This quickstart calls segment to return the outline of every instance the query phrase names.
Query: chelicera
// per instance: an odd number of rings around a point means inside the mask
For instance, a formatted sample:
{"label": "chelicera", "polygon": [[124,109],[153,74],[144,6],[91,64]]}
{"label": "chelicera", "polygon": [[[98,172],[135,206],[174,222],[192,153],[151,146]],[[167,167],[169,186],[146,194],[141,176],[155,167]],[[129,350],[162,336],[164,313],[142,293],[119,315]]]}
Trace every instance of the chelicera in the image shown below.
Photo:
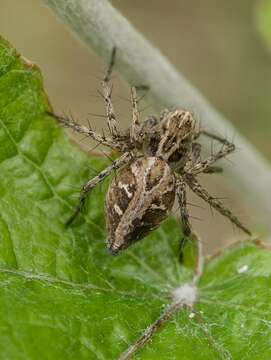
{"label": "chelicera", "polygon": [[[176,197],[178,202],[181,222],[184,235],[189,236],[191,232],[191,227],[187,208],[186,193],[187,186],[196,194],[248,235],[252,233],[240,222],[236,216],[217,199],[209,194],[200,184],[196,177],[201,173],[215,173],[221,171],[220,167],[215,166],[216,162],[233,152],[235,148],[234,144],[221,137],[199,129],[195,120],[190,112],[180,109],[174,111],[164,110],[159,117],[151,116],[141,122],[139,117],[137,91],[135,87],[131,87],[132,119],[131,126],[125,131],[119,130],[111,98],[112,90],[110,83],[110,77],[115,57],[115,49],[114,49],[108,71],[102,83],[103,97],[105,102],[107,123],[109,130],[109,136],[101,135],[91,129],[81,125],[72,119],[54,115],[61,124],[87,136],[99,143],[105,145],[121,154],[119,158],[83,186],[78,204],[68,223],[72,222],[80,212],[88,195],[94,187],[116,170],[116,175],[109,186],[105,204],[107,235],[107,246],[112,254],[116,254],[143,238],[149,233],[160,226],[161,222],[168,217]],[[201,146],[197,141],[200,136],[206,136],[222,144],[221,150],[204,159],[201,159]]]}

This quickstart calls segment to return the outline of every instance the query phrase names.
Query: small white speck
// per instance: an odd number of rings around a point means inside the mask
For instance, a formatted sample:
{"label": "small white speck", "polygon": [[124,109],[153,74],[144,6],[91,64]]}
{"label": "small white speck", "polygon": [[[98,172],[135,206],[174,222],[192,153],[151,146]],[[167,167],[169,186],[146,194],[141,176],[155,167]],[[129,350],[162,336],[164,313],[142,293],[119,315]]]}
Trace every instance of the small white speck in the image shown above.
{"label": "small white speck", "polygon": [[192,311],[189,315],[189,318],[192,319],[195,317],[195,313],[193,312]]}
{"label": "small white speck", "polygon": [[248,271],[248,265],[245,265],[241,266],[241,267],[237,269],[238,274],[240,274],[244,273]]}
{"label": "small white speck", "polygon": [[114,204],[114,208],[117,214],[120,216],[124,213],[123,212],[120,207],[116,204]]}
{"label": "small white speck", "polygon": [[197,294],[197,289],[195,285],[187,283],[173,290],[172,295],[173,301],[177,303],[181,303],[188,306],[192,307],[196,300]]}

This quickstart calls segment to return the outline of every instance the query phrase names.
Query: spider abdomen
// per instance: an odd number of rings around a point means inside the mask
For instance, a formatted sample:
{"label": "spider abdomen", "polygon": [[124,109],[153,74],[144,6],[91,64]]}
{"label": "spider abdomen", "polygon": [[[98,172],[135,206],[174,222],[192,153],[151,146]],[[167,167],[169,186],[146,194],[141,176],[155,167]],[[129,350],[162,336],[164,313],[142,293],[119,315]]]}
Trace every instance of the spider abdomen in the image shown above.
{"label": "spider abdomen", "polygon": [[175,197],[175,178],[172,171],[166,162],[156,157],[143,157],[133,161],[122,169],[112,181],[107,193],[106,202],[106,219],[108,236],[107,243],[107,247],[112,253],[116,253],[128,247],[133,243],[145,237],[151,231],[157,228],[168,215],[173,205]]}

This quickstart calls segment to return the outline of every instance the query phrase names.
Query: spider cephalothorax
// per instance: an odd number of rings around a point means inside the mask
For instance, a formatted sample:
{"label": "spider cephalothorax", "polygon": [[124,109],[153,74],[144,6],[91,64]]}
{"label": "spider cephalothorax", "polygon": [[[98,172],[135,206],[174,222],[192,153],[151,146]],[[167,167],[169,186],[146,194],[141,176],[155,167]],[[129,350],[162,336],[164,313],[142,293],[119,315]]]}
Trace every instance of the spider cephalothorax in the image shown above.
{"label": "spider cephalothorax", "polygon": [[[141,149],[139,146],[139,148],[145,156],[153,156],[161,158],[168,163],[171,168],[179,168],[183,167],[187,160],[191,149],[193,138],[195,134],[195,121],[189,111],[177,110],[173,112],[167,111],[163,111],[159,120],[156,120],[156,125],[150,126],[149,123],[149,118],[144,122],[142,128],[139,133],[143,140]],[[154,118],[153,116],[150,120],[154,123]]]}
{"label": "spider cephalothorax", "polygon": [[[197,129],[196,123],[190,111],[181,110],[169,111],[164,109],[159,118],[152,116],[140,123],[137,102],[136,87],[131,88],[132,122],[130,128],[123,132],[118,129],[111,99],[112,88],[108,84],[113,62],[111,60],[111,66],[102,84],[103,88],[103,96],[106,106],[107,123],[111,135],[107,137],[98,134],[89,128],[80,125],[72,119],[55,116],[61,123],[123,154],[98,175],[91,179],[83,186],[78,205],[68,223],[72,222],[81,210],[88,193],[115,170],[119,170],[109,186],[106,199],[107,248],[115,254],[146,236],[149,232],[157,228],[169,214],[176,197],[178,201],[183,231],[187,237],[191,232],[186,201],[186,185],[195,193],[246,233],[250,234],[249,230],[218,200],[207,192],[197,181],[197,175],[201,173],[212,173],[222,170],[213,164],[235,150],[234,145],[225,139],[213,134]],[[202,161],[201,157],[201,145],[196,141],[202,134],[222,143],[222,148]]]}

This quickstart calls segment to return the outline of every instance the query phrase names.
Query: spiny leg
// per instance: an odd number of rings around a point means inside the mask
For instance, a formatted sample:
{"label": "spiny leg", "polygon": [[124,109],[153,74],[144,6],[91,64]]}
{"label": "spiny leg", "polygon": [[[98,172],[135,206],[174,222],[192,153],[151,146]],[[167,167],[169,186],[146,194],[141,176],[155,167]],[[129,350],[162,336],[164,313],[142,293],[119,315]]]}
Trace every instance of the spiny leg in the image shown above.
{"label": "spiny leg", "polygon": [[178,202],[179,207],[181,215],[182,229],[185,236],[189,236],[191,233],[191,226],[189,220],[189,216],[187,208],[186,189],[186,185],[184,181],[180,179],[178,179],[177,184],[177,191],[176,191]]}
{"label": "spiny leg", "polygon": [[210,156],[206,159],[198,162],[189,169],[188,168],[187,173],[195,175],[200,173],[203,172],[209,172],[208,169],[209,168],[218,160],[225,157],[229,154],[233,152],[235,149],[235,145],[226,139],[214,134],[202,130],[199,133],[207,136],[223,144],[223,147],[216,153]]}
{"label": "spiny leg", "polygon": [[90,128],[87,127],[76,122],[74,119],[57,115],[52,113],[47,113],[52,116],[59,122],[66,127],[68,127],[79,133],[83,134],[91,138],[99,143],[109,147],[115,150],[121,151],[125,150],[122,144],[121,144],[109,137],[106,137],[97,133]]}
{"label": "spiny leg", "polygon": [[133,87],[131,89],[131,93],[132,111],[132,123],[130,131],[130,137],[132,141],[136,143],[139,139],[138,140],[140,125],[139,119],[138,102],[136,89],[137,88]]}
{"label": "spiny leg", "polygon": [[223,168],[219,166],[210,166],[208,167],[202,172],[208,174],[221,173],[223,172]]}
{"label": "spiny leg", "polygon": [[201,162],[201,144],[197,143],[198,142],[193,142],[191,146],[191,151],[189,155],[188,161],[187,161],[185,166],[184,171],[187,172],[196,165],[196,164]]}
{"label": "spiny leg", "polygon": [[[194,166],[196,164],[201,162],[201,148],[202,148],[201,144],[197,143],[198,142],[193,142],[192,145],[192,151],[191,155],[190,160],[187,164],[185,170],[188,170],[189,173],[190,168]],[[211,174],[215,173],[219,173],[223,172],[223,168],[219,166],[213,166],[211,165],[209,166],[203,170],[203,173]]]}
{"label": "spiny leg", "polygon": [[205,130],[200,130],[199,134],[202,135],[204,135],[219,142],[223,144],[226,143],[231,143],[228,140],[223,137],[222,137],[218,135]]}
{"label": "spiny leg", "polygon": [[239,228],[245,232],[246,234],[251,235],[251,232],[241,223],[237,217],[218,200],[214,197],[209,194],[206,189],[203,188],[199,183],[194,176],[190,175],[184,175],[184,179],[186,183],[187,183],[191,190],[208,203],[222,215],[226,217],[234,224]]}
{"label": "spiny leg", "polygon": [[197,143],[198,142],[193,142],[192,145],[192,162],[195,163],[200,162],[201,160],[201,148],[202,148],[201,144]]}
{"label": "spiny leg", "polygon": [[223,143],[225,140],[225,138],[223,137],[208,131],[204,130],[203,131],[200,127],[195,133],[194,138],[193,136],[193,140],[197,140],[201,135],[203,135],[210,138],[220,142]]}
{"label": "spiny leg", "polygon": [[87,182],[82,188],[78,204],[75,209],[74,212],[67,222],[66,225],[70,225],[80,213],[84,205],[87,198],[88,194],[97,184],[101,182],[115,170],[119,168],[129,162],[131,158],[131,154],[127,152],[126,152],[119,158],[112,163],[112,164],[102,171],[96,176]]}
{"label": "spiny leg", "polygon": [[115,66],[116,54],[117,48],[114,46],[112,49],[111,55],[109,63],[106,74],[104,78],[104,81],[107,82],[109,81],[113,70],[114,64]]}
{"label": "spiny leg", "polygon": [[[192,148],[193,158],[194,164],[201,162],[201,144],[195,142],[193,143],[192,144]],[[220,166],[209,165],[205,170],[202,171],[206,174],[212,174],[219,173],[223,172],[223,168]]]}
{"label": "spiny leg", "polygon": [[118,132],[116,118],[113,107],[111,95],[112,95],[112,86],[113,85],[109,86],[110,79],[115,62],[116,54],[116,47],[114,47],[111,54],[111,58],[109,64],[107,72],[102,82],[103,93],[102,95],[106,105],[106,114],[108,127],[111,135],[115,140],[117,138],[119,134]]}
{"label": "spiny leg", "polygon": [[[177,183],[177,187],[176,191],[181,217],[183,236],[180,240],[179,245],[179,260],[181,264],[184,264],[186,255],[185,256],[186,250],[186,246],[194,245],[194,240],[197,240],[197,237],[192,232],[191,225],[189,220],[189,216],[187,207],[186,190],[186,183],[180,178],[178,178]],[[188,243],[188,242],[193,242],[189,244]]]}

